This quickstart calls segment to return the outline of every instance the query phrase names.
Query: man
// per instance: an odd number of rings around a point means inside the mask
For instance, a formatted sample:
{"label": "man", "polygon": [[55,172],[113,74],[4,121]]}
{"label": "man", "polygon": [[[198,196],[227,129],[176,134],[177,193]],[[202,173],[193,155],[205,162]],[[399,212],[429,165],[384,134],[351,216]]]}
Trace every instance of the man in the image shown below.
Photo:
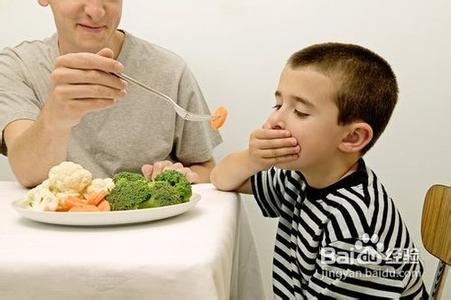
{"label": "man", "polygon": [[35,186],[45,179],[51,167],[65,160],[70,160],[80,164],[93,173],[94,177],[105,177],[122,170],[141,170],[150,179],[166,168],[176,169],[187,175],[191,182],[207,182],[213,165],[212,149],[222,141],[220,135],[205,122],[189,122],[178,118],[171,106],[161,99],[125,82],[111,73],[123,72],[151,86],[168,95],[190,111],[206,112],[208,108],[194,78],[184,62],[176,55],[155,45],[145,42],[118,28],[121,18],[122,0],[76,0],[72,1],[56,0],[38,0],[40,6],[51,6],[58,34],[42,41],[25,42],[12,49],[4,49],[0,54],[0,127],[2,131],[2,154],[7,155],[12,169],[20,183],[28,187]]}

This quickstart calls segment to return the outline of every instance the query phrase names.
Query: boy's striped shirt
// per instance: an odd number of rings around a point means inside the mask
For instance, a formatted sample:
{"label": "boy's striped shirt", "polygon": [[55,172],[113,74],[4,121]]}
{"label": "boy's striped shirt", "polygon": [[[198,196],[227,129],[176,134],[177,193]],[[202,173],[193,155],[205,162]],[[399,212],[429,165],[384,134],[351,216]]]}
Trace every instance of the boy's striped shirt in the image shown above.
{"label": "boy's striped shirt", "polygon": [[273,288],[275,299],[333,298],[400,298],[404,297],[421,299],[424,292],[424,285],[421,277],[423,270],[418,258],[418,252],[413,243],[398,211],[374,173],[360,159],[358,170],[329,187],[320,190],[309,187],[300,172],[272,168],[257,174],[251,178],[253,193],[265,217],[279,217],[279,221],[273,263]]}

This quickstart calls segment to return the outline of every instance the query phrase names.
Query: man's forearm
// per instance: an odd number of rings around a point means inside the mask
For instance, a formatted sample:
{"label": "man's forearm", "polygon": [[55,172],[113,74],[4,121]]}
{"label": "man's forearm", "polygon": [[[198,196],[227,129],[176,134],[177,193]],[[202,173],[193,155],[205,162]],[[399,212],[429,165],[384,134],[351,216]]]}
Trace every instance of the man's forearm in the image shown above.
{"label": "man's forearm", "polygon": [[8,157],[10,165],[19,182],[26,187],[32,187],[37,185],[47,178],[49,169],[53,166],[65,160],[67,147],[70,135],[70,129],[61,129],[53,127],[49,123],[48,125],[41,115],[35,123],[21,124],[17,121],[9,125],[5,131],[5,136],[8,148]]}
{"label": "man's forearm", "polygon": [[249,178],[255,173],[249,168],[248,151],[244,149],[244,151],[233,153],[229,155],[217,165],[214,169],[211,174],[211,180],[214,185],[219,189],[227,191],[237,191],[247,193],[252,193]]}
{"label": "man's forearm", "polygon": [[188,167],[199,176],[199,180],[195,183],[206,183],[210,182],[210,174],[215,165],[215,163],[213,159],[203,163],[190,165],[192,166]]}

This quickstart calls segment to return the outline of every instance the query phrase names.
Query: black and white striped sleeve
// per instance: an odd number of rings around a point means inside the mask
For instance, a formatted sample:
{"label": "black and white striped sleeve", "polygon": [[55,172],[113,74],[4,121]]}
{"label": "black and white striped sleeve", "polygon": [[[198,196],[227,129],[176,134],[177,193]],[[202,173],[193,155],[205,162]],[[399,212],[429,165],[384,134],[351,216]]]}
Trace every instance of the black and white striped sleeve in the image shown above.
{"label": "black and white striped sleeve", "polygon": [[253,194],[262,212],[265,217],[280,217],[281,202],[282,204],[284,186],[283,181],[285,176],[282,170],[273,167],[268,170],[259,172],[251,177],[251,181]]}

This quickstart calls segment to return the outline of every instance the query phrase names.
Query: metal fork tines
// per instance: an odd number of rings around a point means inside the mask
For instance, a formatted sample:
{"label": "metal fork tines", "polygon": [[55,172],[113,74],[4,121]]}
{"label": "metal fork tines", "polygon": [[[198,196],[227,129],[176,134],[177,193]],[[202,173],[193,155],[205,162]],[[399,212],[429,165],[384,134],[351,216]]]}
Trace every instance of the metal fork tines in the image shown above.
{"label": "metal fork tines", "polygon": [[173,99],[166,95],[148,86],[129,76],[123,73],[115,73],[114,75],[126,81],[134,84],[149,92],[150,92],[160,97],[172,105],[176,113],[183,119],[191,121],[207,121],[211,120],[214,116],[207,114],[198,114],[189,112],[182,107],[177,104]]}

